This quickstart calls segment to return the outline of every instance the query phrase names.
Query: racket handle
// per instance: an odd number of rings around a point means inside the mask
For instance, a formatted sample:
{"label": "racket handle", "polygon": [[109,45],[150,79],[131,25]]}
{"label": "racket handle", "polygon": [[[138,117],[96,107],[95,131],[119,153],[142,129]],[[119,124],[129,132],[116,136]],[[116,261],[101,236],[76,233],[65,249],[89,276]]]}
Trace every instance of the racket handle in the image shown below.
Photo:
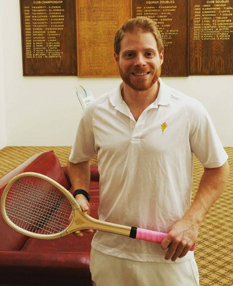
{"label": "racket handle", "polygon": [[[163,233],[155,231],[144,229],[133,227],[132,226],[130,237],[141,240],[143,240],[157,243],[161,243],[167,235],[167,233]],[[193,251],[195,247],[195,243],[190,250],[192,250]]]}
{"label": "racket handle", "polygon": [[145,229],[137,228],[136,237],[135,237],[136,239],[148,241],[157,243],[161,243],[167,235],[166,233],[163,233],[155,231]]}

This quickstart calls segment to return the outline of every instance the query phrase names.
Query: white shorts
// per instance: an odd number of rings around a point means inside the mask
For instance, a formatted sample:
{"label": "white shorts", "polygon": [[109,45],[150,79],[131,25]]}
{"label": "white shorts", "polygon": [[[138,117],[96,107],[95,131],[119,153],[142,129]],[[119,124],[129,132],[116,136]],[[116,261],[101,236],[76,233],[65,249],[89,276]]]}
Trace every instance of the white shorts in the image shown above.
{"label": "white shorts", "polygon": [[197,266],[194,257],[184,262],[176,263],[141,262],[134,261],[111,256],[92,249],[91,253],[90,270],[92,275],[93,285],[98,286],[199,286],[199,275]]}

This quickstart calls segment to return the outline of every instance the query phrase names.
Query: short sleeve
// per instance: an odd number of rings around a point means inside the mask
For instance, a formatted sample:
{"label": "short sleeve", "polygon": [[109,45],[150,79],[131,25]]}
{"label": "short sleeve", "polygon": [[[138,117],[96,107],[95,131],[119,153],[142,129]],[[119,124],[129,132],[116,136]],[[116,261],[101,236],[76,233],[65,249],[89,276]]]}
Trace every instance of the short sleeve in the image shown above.
{"label": "short sleeve", "polygon": [[69,157],[69,161],[74,164],[83,162],[88,161],[90,161],[94,156],[96,152],[95,153],[94,144],[94,139],[92,122],[93,112],[94,106],[89,106],[84,112],[83,116],[80,121],[77,131],[76,138]]}
{"label": "short sleeve", "polygon": [[228,157],[226,152],[223,147],[210,116],[207,111],[201,103],[194,101],[194,105],[190,108],[189,112],[190,128],[190,140],[191,150],[203,165],[204,167],[209,168],[216,168],[222,166],[226,161]]}

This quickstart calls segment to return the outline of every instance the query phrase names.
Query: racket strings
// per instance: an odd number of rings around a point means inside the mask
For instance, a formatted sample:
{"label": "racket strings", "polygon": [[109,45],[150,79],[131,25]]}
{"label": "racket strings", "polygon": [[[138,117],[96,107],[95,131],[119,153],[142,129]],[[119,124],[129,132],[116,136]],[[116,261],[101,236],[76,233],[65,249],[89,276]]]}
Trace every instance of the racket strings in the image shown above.
{"label": "racket strings", "polygon": [[27,231],[40,234],[54,234],[63,231],[70,223],[70,217],[72,212],[72,208],[70,202],[62,192],[50,183],[39,178],[33,177],[24,177],[15,182],[11,187],[7,195],[5,205],[6,213],[9,219],[17,226],[22,228]]}

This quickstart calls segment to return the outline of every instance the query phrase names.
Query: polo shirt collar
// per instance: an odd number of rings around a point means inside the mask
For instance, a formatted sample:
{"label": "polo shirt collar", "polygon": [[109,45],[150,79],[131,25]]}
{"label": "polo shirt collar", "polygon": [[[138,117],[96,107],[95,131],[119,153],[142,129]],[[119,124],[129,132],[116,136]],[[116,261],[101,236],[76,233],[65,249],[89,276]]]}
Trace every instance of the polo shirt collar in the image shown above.
{"label": "polo shirt collar", "polygon": [[169,105],[171,101],[171,95],[172,93],[170,87],[165,84],[160,77],[159,80],[160,86],[158,95],[154,103],[157,106],[161,105],[164,106]]}
{"label": "polo shirt collar", "polygon": [[[159,80],[160,86],[158,95],[156,99],[152,105],[156,108],[161,105],[164,106],[169,105],[171,100],[171,95],[172,93],[170,88],[163,82],[161,78],[159,78]],[[110,101],[112,105],[116,108],[125,104],[125,103],[121,95],[121,91],[123,87],[123,86],[122,82],[117,89],[110,95]]]}

